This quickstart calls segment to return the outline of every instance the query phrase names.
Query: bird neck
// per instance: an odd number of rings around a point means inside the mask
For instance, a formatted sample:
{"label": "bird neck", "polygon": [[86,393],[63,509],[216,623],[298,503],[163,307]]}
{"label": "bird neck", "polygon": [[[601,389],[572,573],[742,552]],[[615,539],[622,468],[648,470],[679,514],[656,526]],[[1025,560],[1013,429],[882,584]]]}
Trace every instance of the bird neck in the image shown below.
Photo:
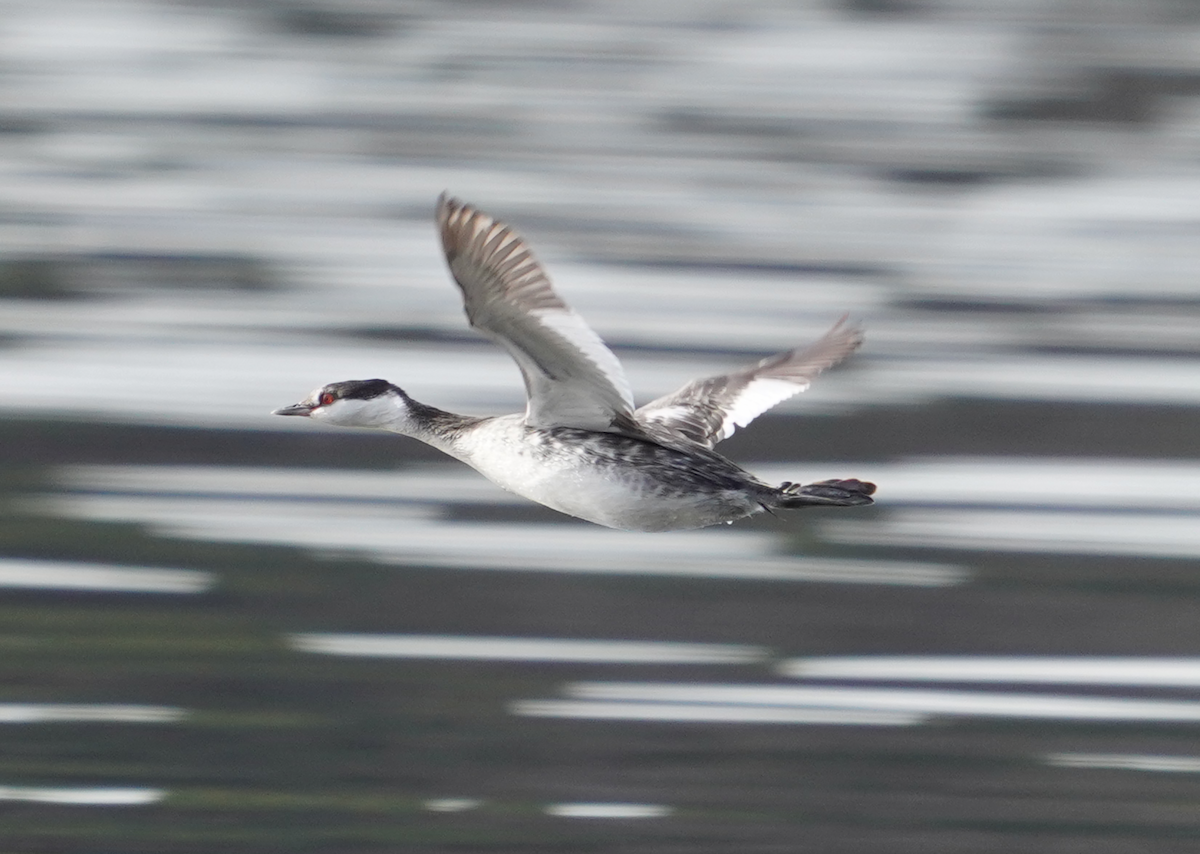
{"label": "bird neck", "polygon": [[406,396],[391,417],[382,421],[378,426],[387,430],[415,438],[444,451],[448,450],[455,438],[463,429],[481,421],[478,417],[464,416],[442,410],[416,401]]}

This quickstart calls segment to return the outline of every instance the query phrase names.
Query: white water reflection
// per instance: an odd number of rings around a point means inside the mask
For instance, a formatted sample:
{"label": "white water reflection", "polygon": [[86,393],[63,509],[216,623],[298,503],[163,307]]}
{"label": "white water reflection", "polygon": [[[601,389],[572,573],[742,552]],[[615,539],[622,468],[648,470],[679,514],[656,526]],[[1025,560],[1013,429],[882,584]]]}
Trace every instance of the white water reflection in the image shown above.
{"label": "white water reflection", "polygon": [[1151,772],[1200,774],[1200,756],[1179,756],[1148,754],[1060,753],[1054,753],[1045,757],[1045,762],[1052,766],[1070,768],[1086,768],[1128,770]]}
{"label": "white water reflection", "polygon": [[1152,405],[1200,405],[1200,372],[1194,359],[1174,359],[1146,357],[1005,355],[990,354],[974,358],[893,360],[876,368],[867,380],[879,391],[878,399],[888,399],[885,389],[892,389],[891,400],[926,400],[951,398],[1017,400],[1055,400]]}
{"label": "white water reflection", "polygon": [[[855,545],[961,549],[988,551],[1191,558],[1200,557],[1200,466],[1192,460],[1096,458],[1017,458],[910,459],[895,463],[844,463],[845,470],[880,484],[879,502],[887,514],[868,520],[844,517],[821,520],[820,533],[830,541]],[[774,464],[757,470],[767,480],[788,478],[788,468]]]}
{"label": "white water reflection", "polygon": [[219,497],[307,499],[431,503],[483,503],[495,505],[524,503],[525,499],[504,490],[467,468],[444,465],[407,468],[403,470],[373,471],[308,468],[251,468],[216,466],[94,466],[71,466],[57,470],[54,481],[69,490],[123,494],[152,493],[162,495]]}
{"label": "white water reflection", "polygon": [[481,799],[460,797],[458,798],[438,798],[426,800],[423,804],[425,809],[432,812],[447,813],[455,813],[468,811],[480,807],[484,803]]}
{"label": "white water reflection", "polygon": [[[405,388],[415,399],[453,411],[485,415],[521,411],[525,406],[523,387],[514,365],[497,349],[414,343],[382,345],[296,335],[279,341],[255,332],[251,341],[230,342],[217,333],[204,342],[164,339],[140,343],[84,343],[49,339],[0,350],[0,369],[12,412],[141,423],[288,431],[329,430],[328,426],[270,416],[273,409],[299,399],[316,387],[335,380],[383,377]],[[1137,357],[968,355],[962,352],[916,358],[886,353],[885,330],[869,325],[869,347],[846,369],[823,378],[808,392],[781,404],[777,412],[819,414],[871,406],[920,403],[946,399],[1049,400],[1150,405],[1200,405],[1200,371],[1192,360]],[[694,352],[669,356],[633,352],[620,354],[639,401],[646,402],[696,377],[724,373],[771,351],[812,341],[830,324],[825,322],[810,335],[798,328],[778,343],[749,333],[740,339],[752,348],[747,353],[719,358]],[[675,323],[664,314],[662,324]]]}
{"label": "white water reflection", "polygon": [[734,705],[775,708],[853,709],[909,713],[935,716],[1106,721],[1119,722],[1200,722],[1200,701],[1184,701],[1043,694],[905,689],[728,684],[592,682],[570,684],[566,692],[574,699],[593,702],[625,703],[635,710],[638,703],[676,703]]}
{"label": "white water reflection", "polygon": [[[770,483],[796,478],[799,467],[806,480],[818,479],[839,467],[885,486],[887,506],[932,505],[1047,506],[1068,509],[1143,510],[1200,511],[1200,465],[1192,460],[1036,457],[937,457],[912,458],[892,463],[849,461],[830,463],[749,464],[755,474]],[[257,468],[210,466],[74,466],[57,469],[53,480],[67,490],[107,494],[302,499],[444,503],[523,504],[526,500],[509,493],[464,466],[449,463],[383,471],[306,468]]]}
{"label": "white water reflection", "polygon": [[[0,105],[38,130],[7,135],[0,160],[6,208],[0,243],[6,255],[142,252],[178,257],[232,252],[259,260],[283,286],[272,292],[198,294],[185,289],[96,286],[112,303],[17,305],[0,330],[22,336],[0,354],[9,409],[138,421],[303,429],[265,412],[322,382],[360,375],[428,383],[441,406],[485,413],[521,395],[515,373],[492,372],[482,355],[460,375],[487,373],[471,390],[440,387],[445,347],[359,346],[313,333],[385,325],[462,334],[464,321],[439,253],[430,214],[434,197],[446,187],[478,201],[527,231],[568,298],[616,344],[767,351],[800,343],[846,309],[869,320],[870,344],[856,368],[819,384],[795,411],[952,395],[1192,403],[1200,401],[1193,360],[1033,355],[1038,346],[1196,348],[1194,308],[1104,306],[1103,298],[1192,299],[1200,252],[1193,227],[1200,214],[1194,143],[1200,121],[1182,91],[1148,121],[996,122],[985,119],[1001,92],[1035,99],[1058,87],[1086,91],[1115,68],[1185,78],[1194,61],[1189,25],[1152,25],[1155,15],[1177,19],[1156,3],[1130,28],[1111,3],[1064,52],[1031,51],[1032,32],[1058,32],[1063,4],[1024,4],[1009,17],[975,5],[888,20],[821,5],[767,4],[736,13],[710,7],[624,7],[618,16],[545,8],[423,6],[400,26],[388,16],[360,49],[269,32],[262,10],[69,1],[8,4],[3,37],[9,70]],[[904,304],[921,298],[1055,308],[1040,314],[931,313]],[[669,390],[656,359],[629,358],[640,394]]]}
{"label": "white water reflection", "polygon": [[[891,726],[918,725],[939,718],[997,718],[1107,722],[1200,723],[1200,700],[1010,691],[946,690],[834,685],[804,685],[695,683],[579,682],[566,686],[567,699],[532,699],[511,703],[510,712],[521,717],[633,721]],[[860,656],[856,657],[797,659],[782,662],[777,668],[782,675],[803,679],[1017,684],[1044,683],[1067,685],[1200,688],[1200,661],[1192,659],[1110,658]]]}
{"label": "white water reflection", "polygon": [[835,542],[863,545],[964,549],[986,551],[1139,556],[1166,558],[1200,559],[1200,513],[1080,513],[1060,511],[974,510],[899,510],[883,520],[866,524],[848,520],[833,520],[822,523],[822,533]]}
{"label": "white water reflection", "polygon": [[669,816],[673,811],[670,807],[655,804],[615,803],[561,803],[547,805],[543,810],[547,815],[572,818],[613,819],[630,819],[659,818]]}
{"label": "white water reflection", "polygon": [[[950,457],[912,458],[892,463],[852,462],[843,463],[859,477],[879,483],[886,492],[886,506],[941,506],[1042,507],[1062,509],[1151,510],[1178,513],[1200,512],[1200,463],[1187,459],[1015,457]],[[777,464],[753,467],[768,483],[795,477],[795,469]]]}
{"label": "white water reflection", "polygon": [[[521,506],[524,502],[458,465],[451,464],[384,472],[293,469],[83,466],[60,470],[58,481],[73,493],[43,498],[42,511],[75,518],[142,522],[172,536],[299,545],[318,550],[356,552],[376,560],[463,568],[944,586],[966,580],[966,569],[948,564],[859,559],[797,558],[775,554],[772,535],[736,529],[642,536],[578,526],[445,522],[438,505],[472,504]],[[815,526],[826,540],[848,544],[1183,558],[1200,557],[1200,465],[1184,460],[1079,459],[919,458],[888,464],[855,462],[750,466],[764,480],[816,479],[843,471],[880,483],[880,515],[872,518],[824,518]]]}
{"label": "white water reflection", "polygon": [[95,564],[7,558],[0,560],[0,588],[17,588],[50,590],[137,593],[194,594],[205,592],[213,586],[214,578],[210,573],[192,570],[108,566]]}
{"label": "white water reflection", "polygon": [[[819,464],[749,464],[756,474],[770,483],[796,477],[798,465],[807,469],[806,481],[841,466],[887,486],[887,505],[935,505],[1048,506],[1069,508],[1200,510],[1200,464],[1190,460],[1034,457],[912,458],[892,463],[849,461]],[[55,472],[54,481],[67,490],[107,494],[302,499],[407,502],[510,504],[528,503],[463,466],[449,463],[382,471],[306,468],[255,468],[219,466],[91,465],[64,467]],[[1043,487],[1047,483],[1062,485],[1053,491]]]}
{"label": "white water reflection", "polygon": [[811,558],[778,554],[776,537],[768,533],[734,529],[675,532],[646,536],[579,524],[484,523],[443,519],[439,503],[508,503],[513,500],[476,475],[448,464],[443,480],[440,469],[364,473],[308,469],[291,471],[227,468],[210,470],[88,467],[64,470],[63,482],[102,492],[49,495],[28,504],[31,510],[70,518],[142,523],[163,535],[221,541],[269,543],[310,548],[318,552],[351,554],[388,563],[467,569],[674,576],[681,577],[946,587],[966,580],[966,571],[951,564],[843,558]]}
{"label": "white water reflection", "polygon": [[[432,200],[446,187],[508,219],[529,236],[567,298],[614,344],[686,350],[621,352],[640,399],[810,338],[848,309],[869,328],[865,351],[781,411],[810,412],[949,398],[1197,405],[1200,111],[1195,108],[1196,24],[1180,2],[865,3],[415,4],[364,37],[300,34],[281,23],[294,5],[60,1],[4,5],[0,255],[78,257],[86,276],[75,299],[6,299],[0,317],[0,390],[9,414],[293,431],[315,427],[266,414],[327,380],[384,375],[438,406],[482,414],[521,408],[521,380],[498,349],[396,339],[468,334],[431,223]],[[280,544],[419,565],[721,577],[951,584],[967,571],[933,562],[812,561],[778,555],[777,540],[731,529],[678,538],[602,536],[575,526],[447,524],[446,506],[516,504],[473,475],[446,471],[413,476],[299,472],[294,486],[229,469],[159,485],[86,485],[51,508],[70,516],[145,523],[165,535]],[[994,460],[936,470],[934,460],[881,468],[879,508],[817,531],[852,543],[1001,545],[1192,555],[1197,512],[1195,468],[1097,466]],[[917,712],[845,692],[808,699],[865,706],[782,706],[724,700],[525,700],[514,711],[565,718],[903,725],[993,702],[1000,692],[896,693]],[[1045,816],[1030,822],[1028,779],[970,761],[960,776],[977,812],[1004,821],[965,832],[937,763],[896,778],[908,803],[937,804],[901,830],[933,851],[971,832],[1001,851],[1017,836],[1048,832]],[[522,785],[561,793],[560,815],[621,818],[651,805],[629,741],[595,749],[596,792],[576,767],[525,768]],[[704,767],[652,768],[655,786],[696,793],[769,847],[794,846],[794,820],[771,838],[771,816],[727,784],[745,770],[738,740],[706,739]],[[245,257],[262,268],[265,289],[194,288],[167,265],[155,281],[95,273],[103,254]],[[854,778],[826,793],[850,818],[826,817],[828,846],[887,848],[897,801]],[[991,581],[922,600],[943,610],[946,648],[976,648],[979,635],[1013,640]],[[1190,794],[1125,795],[1093,798],[1122,839],[1177,839]],[[823,647],[904,649],[904,630],[875,620],[893,597],[822,590],[847,619]],[[1062,766],[1191,770],[1185,757],[1145,757],[1091,730],[1087,740],[1107,753],[1058,755]],[[908,746],[993,753],[1020,769],[992,729]],[[1095,598],[1058,590],[1042,600],[1047,618],[1090,619]],[[1083,851],[1109,821],[1072,815],[1048,831]],[[1128,86],[1144,116],[1105,116],[1112,80]],[[1175,649],[1179,638],[1146,625],[1131,642],[1139,649]],[[896,740],[861,753],[869,775],[894,766]],[[1044,671],[995,663],[996,677],[1061,678],[1049,661]],[[998,99],[1035,107],[1026,117],[997,118]],[[1098,662],[1097,680],[1131,679],[1119,662]],[[1009,699],[1042,711],[1057,695],[1019,693]],[[1068,114],[1066,122],[1034,114],[1047,96]],[[337,722],[338,749],[360,740],[348,720]],[[1052,625],[1021,645],[1060,647]],[[777,804],[796,778],[768,776]],[[441,774],[479,766],[450,754]],[[558,723],[570,742],[592,727]],[[434,792],[470,790],[448,775]],[[392,341],[351,337],[383,326]],[[1019,515],[936,516],[967,509]],[[308,830],[328,840],[332,832],[319,817]]]}
{"label": "white water reflection", "polygon": [[743,703],[693,702],[599,701],[577,700],[525,700],[512,703],[509,708],[512,714],[523,717],[588,720],[635,721],[678,723],[773,724],[832,726],[911,726],[926,722],[929,717],[918,712],[841,707],[823,708],[792,708],[776,705],[762,705]]}
{"label": "white water reflection", "polygon": [[137,806],[157,803],[167,796],[166,790],[149,788],[87,787],[46,787],[0,786],[0,801],[89,806]]}
{"label": "white water reflection", "polygon": [[174,723],[183,720],[187,713],[182,709],[171,707],[129,705],[78,704],[0,703],[0,723],[7,724],[57,723],[78,722],[123,723]]}
{"label": "white water reflection", "polygon": [[489,661],[624,663],[629,664],[745,664],[759,662],[767,658],[768,650],[749,646],[615,640],[588,640],[552,638],[478,637],[413,635],[376,635],[309,633],[290,636],[289,642],[298,651],[344,656],[445,659]]}
{"label": "white water reflection", "polygon": [[1186,688],[1200,688],[1200,658],[1118,657],[964,656],[852,656],[848,657],[800,658],[782,662],[777,669],[783,675],[796,678],[819,679],[942,682],[959,682],[1046,683],[1080,685],[1111,685]]}

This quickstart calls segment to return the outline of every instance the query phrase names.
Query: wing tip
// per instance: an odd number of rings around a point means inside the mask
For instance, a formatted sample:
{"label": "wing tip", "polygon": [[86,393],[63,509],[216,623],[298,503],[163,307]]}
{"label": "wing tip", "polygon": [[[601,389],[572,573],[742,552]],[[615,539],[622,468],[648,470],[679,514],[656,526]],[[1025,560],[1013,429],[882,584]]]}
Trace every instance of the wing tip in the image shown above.
{"label": "wing tip", "polygon": [[862,322],[855,320],[851,320],[851,316],[850,312],[845,312],[834,324],[826,335],[826,337],[836,332],[839,333],[847,334],[856,340],[856,347],[862,344],[865,339],[865,327]]}
{"label": "wing tip", "polygon": [[436,219],[444,251],[449,261],[453,261],[455,257],[463,251],[465,246],[481,229],[485,229],[494,223],[493,218],[469,204],[454,196],[447,189],[438,196],[436,211]]}
{"label": "wing tip", "polygon": [[841,316],[825,334],[810,346],[793,352],[804,353],[811,353],[832,346],[838,351],[833,356],[833,361],[825,367],[831,367],[844,359],[856,351],[866,342],[866,331],[864,326],[860,321],[851,321],[851,315],[847,312]]}
{"label": "wing tip", "polygon": [[452,195],[448,190],[444,190],[438,197],[436,207],[436,219],[444,233],[451,219],[458,213],[468,207],[464,202]]}

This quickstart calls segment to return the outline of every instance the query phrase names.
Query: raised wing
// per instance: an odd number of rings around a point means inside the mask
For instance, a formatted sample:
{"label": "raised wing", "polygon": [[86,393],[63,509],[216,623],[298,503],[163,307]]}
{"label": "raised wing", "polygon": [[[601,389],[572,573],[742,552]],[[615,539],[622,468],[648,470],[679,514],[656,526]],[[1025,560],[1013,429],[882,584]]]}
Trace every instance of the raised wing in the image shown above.
{"label": "raised wing", "polygon": [[636,420],[652,435],[678,436],[710,449],[761,414],[784,400],[808,388],[814,378],[824,370],[838,363],[861,345],[864,336],[860,328],[846,324],[843,317],[826,335],[809,347],[779,353],[744,369],[728,374],[695,380],[673,393],[651,402],[635,411]]}
{"label": "raised wing", "polygon": [[534,427],[562,426],[616,432],[633,428],[633,398],[621,365],[599,336],[553,292],[551,283],[523,239],[508,226],[445,193],[439,199],[437,217],[450,271],[463,292],[466,313],[471,326],[487,334],[509,352],[523,373],[528,399],[526,421]]}

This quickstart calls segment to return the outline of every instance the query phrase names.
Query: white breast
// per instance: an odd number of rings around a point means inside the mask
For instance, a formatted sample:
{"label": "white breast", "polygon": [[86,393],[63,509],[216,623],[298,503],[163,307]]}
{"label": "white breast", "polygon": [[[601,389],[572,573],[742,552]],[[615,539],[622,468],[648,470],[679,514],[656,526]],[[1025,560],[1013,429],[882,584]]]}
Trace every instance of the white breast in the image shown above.
{"label": "white breast", "polygon": [[557,453],[550,455],[525,428],[522,415],[513,415],[491,420],[464,434],[451,453],[503,488],[563,513],[608,527],[627,530],[656,531],[701,527],[747,515],[755,505],[740,501],[718,501],[716,496],[665,495],[639,472],[596,465],[585,456]]}

